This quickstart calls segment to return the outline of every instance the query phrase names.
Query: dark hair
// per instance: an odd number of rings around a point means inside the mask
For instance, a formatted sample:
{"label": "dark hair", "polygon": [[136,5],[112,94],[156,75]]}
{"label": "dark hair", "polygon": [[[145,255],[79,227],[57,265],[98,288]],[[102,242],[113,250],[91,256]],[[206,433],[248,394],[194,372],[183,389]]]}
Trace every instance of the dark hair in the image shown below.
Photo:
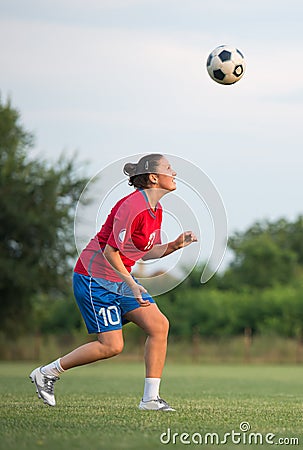
{"label": "dark hair", "polygon": [[124,174],[129,175],[129,185],[138,188],[146,188],[150,186],[149,174],[153,173],[157,173],[158,166],[160,159],[164,156],[161,154],[151,154],[144,156],[136,163],[126,163],[123,169]]}

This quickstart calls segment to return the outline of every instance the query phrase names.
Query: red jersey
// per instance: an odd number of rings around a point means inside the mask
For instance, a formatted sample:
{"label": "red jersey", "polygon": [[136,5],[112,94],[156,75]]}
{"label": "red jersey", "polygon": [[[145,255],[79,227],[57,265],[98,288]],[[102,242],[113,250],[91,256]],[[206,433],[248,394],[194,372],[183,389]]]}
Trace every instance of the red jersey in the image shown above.
{"label": "red jersey", "polygon": [[146,253],[156,244],[161,244],[161,237],[162,207],[158,202],[156,210],[152,210],[148,201],[147,195],[143,189],[139,189],[118,201],[111,211],[101,229],[91,240],[86,247],[81,253],[75,266],[75,272],[85,275],[89,275],[95,278],[104,278],[110,281],[121,282],[121,279],[102,254],[107,243],[118,250],[122,261],[128,271],[131,272],[132,266]]}

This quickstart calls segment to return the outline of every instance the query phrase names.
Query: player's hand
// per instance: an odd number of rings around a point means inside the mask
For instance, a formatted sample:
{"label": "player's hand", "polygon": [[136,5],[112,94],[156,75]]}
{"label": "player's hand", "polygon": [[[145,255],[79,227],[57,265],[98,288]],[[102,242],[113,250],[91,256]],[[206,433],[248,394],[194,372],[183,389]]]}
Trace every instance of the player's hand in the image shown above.
{"label": "player's hand", "polygon": [[136,283],[131,286],[131,289],[135,298],[142,307],[145,307],[150,305],[150,301],[149,300],[145,300],[142,298],[142,294],[145,293],[147,293],[146,289],[142,286]]}
{"label": "player's hand", "polygon": [[189,245],[194,242],[197,242],[197,238],[193,232],[191,231],[187,231],[183,233],[174,241],[177,249],[183,248]]}

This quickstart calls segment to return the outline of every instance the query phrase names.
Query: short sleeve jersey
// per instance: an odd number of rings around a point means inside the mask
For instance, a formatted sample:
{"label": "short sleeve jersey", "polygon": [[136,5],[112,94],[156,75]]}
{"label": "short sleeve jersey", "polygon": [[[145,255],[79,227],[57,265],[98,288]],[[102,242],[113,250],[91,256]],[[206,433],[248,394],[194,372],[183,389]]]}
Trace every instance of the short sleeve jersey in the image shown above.
{"label": "short sleeve jersey", "polygon": [[104,278],[110,281],[117,282],[121,282],[121,279],[108,262],[103,255],[104,248],[107,244],[118,250],[122,261],[128,271],[130,272],[134,264],[156,244],[161,244],[161,238],[162,208],[159,202],[155,210],[151,209],[145,190],[139,189],[118,201],[112,209],[105,222],[98,233],[94,236],[80,255],[74,269],[78,273],[85,275],[89,275],[95,278]]}

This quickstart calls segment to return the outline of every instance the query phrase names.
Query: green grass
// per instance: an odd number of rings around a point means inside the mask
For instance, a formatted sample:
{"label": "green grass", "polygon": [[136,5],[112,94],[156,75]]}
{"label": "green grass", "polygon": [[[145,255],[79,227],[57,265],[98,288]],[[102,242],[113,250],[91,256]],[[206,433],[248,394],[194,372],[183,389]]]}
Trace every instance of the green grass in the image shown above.
{"label": "green grass", "polygon": [[[143,386],[143,364],[126,362],[118,358],[112,360],[72,370],[63,375],[56,385],[57,406],[53,408],[45,406],[37,397],[27,375],[35,365],[26,363],[0,363],[1,391],[1,415],[0,448],[7,450],[59,449],[86,449],[90,450],[107,449],[148,449],[153,450],[163,448],[210,448],[237,449],[254,447],[265,448],[274,448],[278,445],[248,445],[231,443],[219,445],[182,444],[177,436],[177,443],[165,445],[160,442],[160,435],[170,428],[173,433],[187,432],[191,437],[196,431],[204,437],[206,432],[218,433],[223,440],[223,434],[234,430],[239,433],[239,424],[244,421],[249,422],[252,432],[264,434],[272,433],[277,436],[273,439],[298,437],[301,446],[303,442],[302,423],[302,392],[303,366],[230,366],[218,365],[208,366],[167,364],[160,393],[178,410],[174,413],[145,412],[137,409]],[[291,448],[300,446],[286,445]]]}

